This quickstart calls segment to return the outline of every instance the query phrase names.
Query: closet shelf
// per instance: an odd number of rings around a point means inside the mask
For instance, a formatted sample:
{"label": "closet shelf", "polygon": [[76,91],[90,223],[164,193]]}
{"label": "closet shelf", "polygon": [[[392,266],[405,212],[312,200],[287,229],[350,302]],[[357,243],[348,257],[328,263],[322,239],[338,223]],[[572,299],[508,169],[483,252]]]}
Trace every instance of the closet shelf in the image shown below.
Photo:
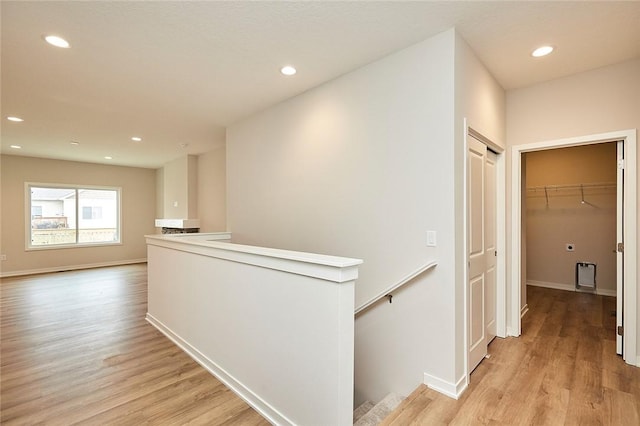
{"label": "closet shelf", "polygon": [[564,191],[572,191],[594,189],[615,189],[617,185],[615,182],[605,182],[601,183],[576,184],[562,185],[549,185],[529,187],[525,188],[527,192],[535,192]]}

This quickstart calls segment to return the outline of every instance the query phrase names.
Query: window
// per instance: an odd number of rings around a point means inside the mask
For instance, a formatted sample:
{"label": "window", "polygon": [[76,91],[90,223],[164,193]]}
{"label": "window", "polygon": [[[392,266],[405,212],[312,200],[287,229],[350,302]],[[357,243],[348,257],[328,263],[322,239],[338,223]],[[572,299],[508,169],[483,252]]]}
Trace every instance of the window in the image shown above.
{"label": "window", "polygon": [[120,188],[77,187],[62,185],[36,184],[27,184],[27,197],[29,205],[27,209],[30,213],[30,218],[28,228],[28,248],[55,248],[82,245],[99,245],[120,243]]}
{"label": "window", "polygon": [[102,207],[100,206],[92,207],[88,206],[84,206],[83,208],[82,206],[83,215],[82,215],[84,220],[98,219],[102,219]]}

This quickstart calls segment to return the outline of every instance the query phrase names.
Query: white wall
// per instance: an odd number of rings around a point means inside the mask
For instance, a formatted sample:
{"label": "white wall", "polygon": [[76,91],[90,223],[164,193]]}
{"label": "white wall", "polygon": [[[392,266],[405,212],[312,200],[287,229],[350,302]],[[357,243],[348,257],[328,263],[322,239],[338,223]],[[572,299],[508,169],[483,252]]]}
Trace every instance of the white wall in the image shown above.
{"label": "white wall", "polygon": [[466,214],[464,186],[466,148],[464,143],[466,129],[465,124],[481,134],[494,144],[493,149],[500,150],[505,149],[505,91],[480,61],[470,47],[460,35],[456,34],[455,45],[455,117],[454,121],[455,145],[454,177],[455,181],[455,207],[451,214],[455,214],[456,243],[455,262],[456,284],[455,303],[456,311],[455,382],[459,383],[466,376],[465,354],[469,348],[464,335],[464,316],[465,312],[464,293],[467,284],[464,272],[467,268],[466,246],[465,241],[467,237],[464,225]]}
{"label": "white wall", "polygon": [[[622,63],[559,79],[529,87],[507,92],[507,138],[509,145],[517,145],[630,129],[640,129],[640,58]],[[640,335],[640,323],[637,329]]]}
{"label": "white wall", "polygon": [[64,205],[63,201],[57,200],[53,201],[43,200],[32,200],[32,206],[38,206],[42,207],[42,217],[48,217],[65,216],[64,211]]}
{"label": "white wall", "polygon": [[[383,303],[362,314],[356,321],[356,403],[366,398],[378,400],[390,391],[407,394],[423,381],[424,371],[447,382],[454,380],[455,266],[453,122],[454,102],[454,34],[451,30],[343,76],[230,127],[227,134],[227,222],[236,242],[353,257],[364,259],[356,286],[356,306],[434,258],[441,264],[395,296],[393,304]],[[438,248],[426,247],[426,230],[436,230],[438,238]]]}
{"label": "white wall", "polygon": [[[468,117],[476,129],[502,147],[504,143],[504,92],[453,29],[339,78],[230,127],[227,140],[227,224],[236,242],[364,258],[356,288],[357,306],[432,259],[440,264],[395,294],[392,305],[382,301],[356,318],[356,404],[367,398],[376,401],[391,391],[406,395],[424,380],[456,394],[458,381],[464,376],[464,284],[461,270],[464,266],[463,198],[464,118]],[[426,230],[437,231],[438,246],[433,248],[426,247]]]}

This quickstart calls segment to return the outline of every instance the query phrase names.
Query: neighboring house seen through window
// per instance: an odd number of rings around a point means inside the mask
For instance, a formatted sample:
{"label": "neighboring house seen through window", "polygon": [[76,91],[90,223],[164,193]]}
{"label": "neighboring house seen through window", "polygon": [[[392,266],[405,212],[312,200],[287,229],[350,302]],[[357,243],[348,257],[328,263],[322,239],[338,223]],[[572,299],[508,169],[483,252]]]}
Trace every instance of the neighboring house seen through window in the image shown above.
{"label": "neighboring house seen through window", "polygon": [[36,184],[27,184],[27,194],[31,214],[28,227],[28,248],[63,247],[81,245],[99,245],[120,243],[120,188],[86,187],[79,187],[62,185]]}

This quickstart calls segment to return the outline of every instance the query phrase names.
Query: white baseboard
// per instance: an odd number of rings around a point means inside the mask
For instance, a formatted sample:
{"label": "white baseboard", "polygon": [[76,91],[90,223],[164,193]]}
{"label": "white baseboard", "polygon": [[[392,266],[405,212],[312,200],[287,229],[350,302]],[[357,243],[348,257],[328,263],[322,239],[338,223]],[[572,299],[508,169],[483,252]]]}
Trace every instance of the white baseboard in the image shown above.
{"label": "white baseboard", "polygon": [[32,275],[48,273],[87,269],[133,264],[144,263],[148,262],[146,258],[142,258],[140,259],[124,260],[108,262],[104,262],[88,264],[75,265],[59,266],[27,270],[3,272],[0,273],[0,278],[19,276]]}
{"label": "white baseboard", "polygon": [[466,389],[468,385],[465,375],[460,379],[455,384],[430,375],[424,372],[424,383],[426,386],[451,398],[458,400],[462,394]]}
{"label": "white baseboard", "polygon": [[608,289],[597,289],[596,292],[596,294],[606,296],[612,297],[616,297],[617,295],[617,294],[616,290]]}
{"label": "white baseboard", "polygon": [[528,304],[525,304],[521,309],[521,319],[525,316],[528,311],[529,311]]}
{"label": "white baseboard", "polygon": [[292,421],[262,399],[242,383],[183,339],[160,321],[147,312],[146,320],[185,352],[189,356],[223,383],[232,391],[257,411],[270,422],[275,425],[296,425]]}
{"label": "white baseboard", "polygon": [[575,292],[575,286],[570,284],[560,283],[547,282],[531,280],[527,280],[526,285],[531,286],[547,288],[567,291],[571,291]]}
{"label": "white baseboard", "polygon": [[[576,289],[574,284],[558,283],[547,282],[532,280],[528,280],[526,284],[529,286],[541,287],[575,292],[579,292],[581,291]],[[616,297],[616,290],[610,289],[606,289],[596,288],[596,294],[606,296]]]}

